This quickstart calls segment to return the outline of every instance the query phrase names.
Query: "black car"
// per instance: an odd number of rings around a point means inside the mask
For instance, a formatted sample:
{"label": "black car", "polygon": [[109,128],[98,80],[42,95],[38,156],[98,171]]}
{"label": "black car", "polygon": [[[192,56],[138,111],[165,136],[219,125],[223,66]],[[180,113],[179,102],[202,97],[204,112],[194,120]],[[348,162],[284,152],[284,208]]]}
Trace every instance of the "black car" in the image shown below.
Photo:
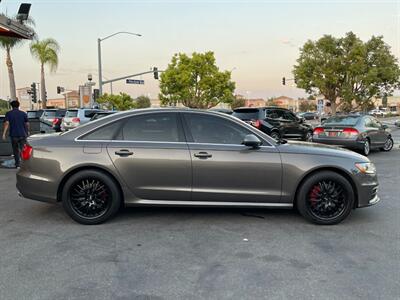
{"label": "black car", "polygon": [[300,139],[306,141],[311,141],[312,137],[313,129],[311,125],[305,123],[303,118],[298,118],[294,113],[287,109],[275,107],[258,107],[256,108],[250,107],[240,108],[234,110],[232,116],[236,117],[252,125],[277,140],[283,138]]}
{"label": "black car", "polygon": [[302,113],[298,113],[298,117],[300,118],[304,118],[306,120],[314,120],[318,119],[318,114],[314,112],[300,112]]}
{"label": "black car", "polygon": [[369,154],[371,149],[379,149],[383,151],[390,151],[393,147],[394,142],[387,125],[381,124],[375,117],[367,115],[341,115],[329,117],[321,126],[314,128],[313,141],[319,143],[342,146],[351,149],[357,150],[366,156]]}

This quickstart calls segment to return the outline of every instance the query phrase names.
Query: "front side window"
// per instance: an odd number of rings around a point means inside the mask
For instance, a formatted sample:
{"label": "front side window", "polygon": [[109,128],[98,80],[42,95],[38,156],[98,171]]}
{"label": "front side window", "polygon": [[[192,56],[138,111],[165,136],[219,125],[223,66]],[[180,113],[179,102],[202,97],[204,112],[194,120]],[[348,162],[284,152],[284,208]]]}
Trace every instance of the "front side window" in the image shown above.
{"label": "front side window", "polygon": [[244,139],[245,136],[253,133],[251,131],[231,121],[224,118],[200,114],[185,114],[185,118],[187,126],[191,133],[193,140],[193,142],[197,143],[220,144],[233,144],[240,145]]}
{"label": "front side window", "polygon": [[295,121],[296,119],[295,115],[290,112],[286,111],[282,111],[283,113],[283,119],[290,121]]}
{"label": "front side window", "polygon": [[155,114],[148,114],[136,116],[131,117],[127,119],[122,129],[122,139],[130,141],[141,141],[164,142],[180,142],[180,137],[178,125],[178,119],[176,113],[157,113]]}

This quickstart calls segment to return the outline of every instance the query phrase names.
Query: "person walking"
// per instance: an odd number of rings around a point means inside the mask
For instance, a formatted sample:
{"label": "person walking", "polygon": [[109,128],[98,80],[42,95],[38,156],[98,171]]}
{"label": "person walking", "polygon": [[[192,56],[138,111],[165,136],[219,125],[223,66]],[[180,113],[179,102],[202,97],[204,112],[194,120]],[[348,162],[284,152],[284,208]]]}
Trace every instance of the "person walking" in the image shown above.
{"label": "person walking", "polygon": [[7,140],[7,132],[9,128],[9,134],[12,146],[15,163],[15,167],[19,168],[20,164],[20,156],[22,149],[26,142],[26,139],[29,134],[29,126],[27,114],[24,112],[19,110],[20,103],[14,100],[10,103],[12,110],[8,111],[5,116],[4,126],[3,133],[3,140]]}

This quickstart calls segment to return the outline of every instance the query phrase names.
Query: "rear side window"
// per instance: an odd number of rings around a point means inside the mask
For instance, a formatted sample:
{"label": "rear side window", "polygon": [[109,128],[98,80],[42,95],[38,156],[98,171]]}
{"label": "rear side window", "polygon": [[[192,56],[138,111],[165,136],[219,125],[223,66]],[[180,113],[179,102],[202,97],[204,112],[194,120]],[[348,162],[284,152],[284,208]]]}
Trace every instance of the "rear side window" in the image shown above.
{"label": "rear side window", "polygon": [[260,118],[260,110],[258,109],[235,109],[232,115],[242,120],[256,120]]}
{"label": "rear side window", "polygon": [[65,115],[65,117],[71,118],[73,117],[77,117],[78,113],[78,111],[76,110],[68,110]]}
{"label": "rear side window", "polygon": [[87,118],[91,118],[98,110],[85,110],[84,112],[84,116]]}
{"label": "rear side window", "polygon": [[121,133],[120,129],[122,124],[121,120],[113,123],[104,126],[86,135],[81,138],[83,140],[108,140],[121,139]]}
{"label": "rear side window", "polygon": [[281,110],[273,109],[269,109],[271,110],[267,110],[266,115],[267,118],[275,119],[279,119],[283,118],[283,111]]}
{"label": "rear side window", "polygon": [[66,113],[66,111],[64,110],[59,110],[56,112],[56,116],[59,117],[64,117]]}
{"label": "rear side window", "polygon": [[122,139],[130,141],[142,141],[165,142],[179,142],[182,140],[178,124],[178,118],[176,113],[158,113],[154,114],[148,114],[130,117],[125,123],[122,129]]}

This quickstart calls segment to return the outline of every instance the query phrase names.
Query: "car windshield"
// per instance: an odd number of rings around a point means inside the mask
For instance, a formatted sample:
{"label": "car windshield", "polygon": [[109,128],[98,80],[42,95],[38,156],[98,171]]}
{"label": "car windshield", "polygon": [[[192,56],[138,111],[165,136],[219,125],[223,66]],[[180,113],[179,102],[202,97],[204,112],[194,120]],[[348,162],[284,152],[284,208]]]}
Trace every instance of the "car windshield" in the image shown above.
{"label": "car windshield", "polygon": [[65,117],[71,118],[72,117],[77,117],[78,113],[78,111],[76,110],[68,110],[65,115]]}
{"label": "car windshield", "polygon": [[257,109],[237,109],[236,111],[235,109],[232,115],[237,118],[244,120],[251,120],[258,119],[259,117],[259,110]]}
{"label": "car windshield", "polygon": [[334,116],[336,117],[331,117],[324,122],[324,125],[338,125],[351,126],[355,126],[357,123],[360,117],[358,116]]}

